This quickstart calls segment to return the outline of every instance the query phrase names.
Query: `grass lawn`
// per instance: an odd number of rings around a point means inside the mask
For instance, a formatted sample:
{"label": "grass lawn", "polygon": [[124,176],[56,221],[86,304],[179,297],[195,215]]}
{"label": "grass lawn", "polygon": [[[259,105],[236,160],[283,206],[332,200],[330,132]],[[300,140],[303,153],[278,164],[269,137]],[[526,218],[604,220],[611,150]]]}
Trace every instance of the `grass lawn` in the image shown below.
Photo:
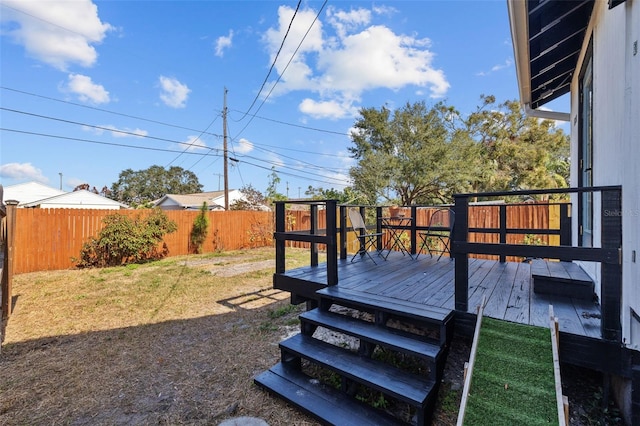
{"label": "grass lawn", "polygon": [[485,317],[482,320],[475,363],[465,416],[465,425],[513,425],[517,424],[538,425],[558,425],[550,331],[546,328],[528,326],[501,321]]}
{"label": "grass lawn", "polygon": [[[0,425],[99,424],[216,424],[228,417],[245,415],[262,417],[271,425],[316,424],[278,399],[258,389],[252,382],[253,377],[276,363],[280,355],[278,345],[285,335],[299,330],[297,316],[303,308],[289,305],[289,294],[272,289],[272,276],[275,264],[273,248],[171,258],[146,264],[112,268],[31,273],[14,276],[13,293],[16,300],[14,313],[8,324],[0,360]],[[288,249],[287,268],[308,264],[308,250]]]}

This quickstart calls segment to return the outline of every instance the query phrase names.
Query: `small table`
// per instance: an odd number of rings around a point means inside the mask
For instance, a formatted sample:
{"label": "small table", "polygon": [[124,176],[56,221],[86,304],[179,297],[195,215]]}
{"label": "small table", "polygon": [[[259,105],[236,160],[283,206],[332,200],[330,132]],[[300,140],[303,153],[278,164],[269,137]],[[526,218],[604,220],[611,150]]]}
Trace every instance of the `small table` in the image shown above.
{"label": "small table", "polygon": [[391,244],[385,257],[384,255],[385,261],[392,250],[396,247],[403,255],[407,254],[412,258],[410,251],[406,247],[402,238],[403,233],[406,228],[411,226],[413,219],[412,217],[397,216],[393,217],[383,217],[379,218],[381,224],[381,228],[389,230]]}

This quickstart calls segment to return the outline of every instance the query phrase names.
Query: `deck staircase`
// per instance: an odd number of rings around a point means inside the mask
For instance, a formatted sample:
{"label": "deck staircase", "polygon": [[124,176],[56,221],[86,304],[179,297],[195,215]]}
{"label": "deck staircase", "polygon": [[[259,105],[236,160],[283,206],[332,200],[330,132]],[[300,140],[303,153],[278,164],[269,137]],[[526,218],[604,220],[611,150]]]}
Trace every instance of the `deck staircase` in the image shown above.
{"label": "deck staircase", "polygon": [[[281,362],[255,378],[255,383],[314,417],[324,424],[337,425],[395,425],[412,424],[420,426],[430,424],[434,404],[437,397],[437,385],[440,381],[452,326],[453,311],[387,297],[331,286],[317,292],[319,298],[318,307],[300,315],[301,333],[280,342]],[[324,328],[352,338],[358,345],[354,349],[327,342],[315,336]],[[404,417],[373,406],[385,406],[380,401],[406,408]]]}

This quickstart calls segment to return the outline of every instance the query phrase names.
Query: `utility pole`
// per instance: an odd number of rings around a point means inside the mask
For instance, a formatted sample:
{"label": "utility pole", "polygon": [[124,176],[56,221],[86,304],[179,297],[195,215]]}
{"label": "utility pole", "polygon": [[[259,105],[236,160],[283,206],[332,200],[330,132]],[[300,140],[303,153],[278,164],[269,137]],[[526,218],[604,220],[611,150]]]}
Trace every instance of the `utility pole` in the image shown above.
{"label": "utility pole", "polygon": [[218,177],[218,191],[222,190],[221,189],[221,179],[223,176],[223,175],[218,173],[214,173],[213,175]]}
{"label": "utility pole", "polygon": [[229,211],[229,198],[228,175],[228,160],[227,137],[227,90],[225,86],[224,88],[223,118],[223,147],[224,169],[224,181],[225,203],[225,210]]}

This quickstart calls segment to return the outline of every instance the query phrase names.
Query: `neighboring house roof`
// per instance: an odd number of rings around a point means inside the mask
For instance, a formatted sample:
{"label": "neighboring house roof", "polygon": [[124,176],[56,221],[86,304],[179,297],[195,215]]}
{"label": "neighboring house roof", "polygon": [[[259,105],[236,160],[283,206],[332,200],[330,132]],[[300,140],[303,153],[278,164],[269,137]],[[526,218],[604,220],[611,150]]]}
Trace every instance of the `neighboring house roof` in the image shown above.
{"label": "neighboring house roof", "polygon": [[593,0],[579,2],[569,1],[549,1],[533,0],[529,1],[509,0],[507,4],[511,28],[521,102],[528,108],[536,109],[548,102],[570,91],[571,78],[575,69],[594,5]]}
{"label": "neighboring house roof", "polygon": [[80,190],[61,194],[51,197],[34,201],[26,204],[21,204],[22,207],[59,208],[94,209],[125,209],[130,207],[126,205],[86,190]]}
{"label": "neighboring house roof", "polygon": [[5,202],[8,200],[17,200],[20,206],[40,200],[64,194],[67,192],[36,182],[27,182],[4,187],[4,193],[3,198]]}
{"label": "neighboring house roof", "polygon": [[[225,191],[211,191],[207,192],[188,194],[168,194],[159,199],[154,202],[154,206],[164,209],[183,209],[196,210],[200,209],[203,203],[207,203],[209,210],[219,210],[224,209],[225,201]],[[245,199],[244,195],[239,189],[229,190],[229,205],[232,205],[236,201]],[[268,211],[270,209],[265,206]]]}
{"label": "neighboring house roof", "polygon": [[[168,194],[159,199],[154,202],[154,206],[162,208],[196,209],[200,209],[205,201],[210,209],[217,209],[224,208],[224,191],[210,191],[212,192],[207,192],[188,194]],[[237,190],[229,191],[230,204],[232,198],[237,199],[239,191]]]}

